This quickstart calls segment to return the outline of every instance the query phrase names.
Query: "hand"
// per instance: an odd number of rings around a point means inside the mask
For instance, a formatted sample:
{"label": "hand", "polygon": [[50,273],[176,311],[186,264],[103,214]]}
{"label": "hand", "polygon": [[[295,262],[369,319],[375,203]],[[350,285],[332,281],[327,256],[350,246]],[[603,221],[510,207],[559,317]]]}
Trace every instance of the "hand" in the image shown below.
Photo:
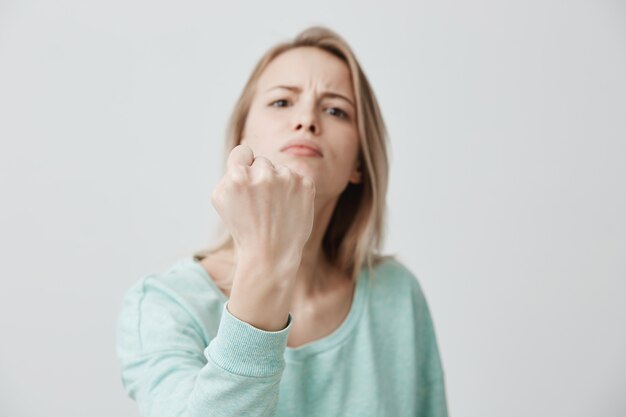
{"label": "hand", "polygon": [[228,159],[226,173],[211,195],[211,201],[233,238],[239,258],[254,259],[275,267],[295,260],[299,264],[304,246],[310,235],[313,223],[315,188],[313,180],[294,172],[284,165],[274,165],[267,158],[260,156],[255,158],[252,149],[246,145],[239,145],[232,150]]}

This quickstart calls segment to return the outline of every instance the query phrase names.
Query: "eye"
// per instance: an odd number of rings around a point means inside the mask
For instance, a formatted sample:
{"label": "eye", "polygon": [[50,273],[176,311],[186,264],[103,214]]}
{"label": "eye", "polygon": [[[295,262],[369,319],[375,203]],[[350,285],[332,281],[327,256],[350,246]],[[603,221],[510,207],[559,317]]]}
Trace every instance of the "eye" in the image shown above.
{"label": "eye", "polygon": [[284,99],[280,99],[270,103],[270,106],[277,107],[285,107],[288,105],[288,101]]}
{"label": "eye", "polygon": [[328,113],[334,116],[344,119],[346,119],[348,116],[346,112],[338,108],[334,107],[332,108],[327,109]]}

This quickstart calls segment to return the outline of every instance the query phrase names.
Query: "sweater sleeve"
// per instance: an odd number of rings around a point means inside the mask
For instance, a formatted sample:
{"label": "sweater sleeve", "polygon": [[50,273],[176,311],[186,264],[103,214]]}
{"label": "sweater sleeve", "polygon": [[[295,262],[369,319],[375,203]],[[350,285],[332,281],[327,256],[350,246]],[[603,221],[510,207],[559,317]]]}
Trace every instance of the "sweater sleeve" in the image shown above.
{"label": "sweater sleeve", "polygon": [[137,402],[141,417],[165,417],[274,416],[278,400],[279,385],[284,367],[284,352],[291,323],[291,315],[284,330],[269,332],[258,329],[238,319],[228,311],[227,301],[223,306],[217,334],[209,342],[195,313],[180,295],[166,286],[146,278],[127,292],[118,322],[118,340],[117,351],[121,364],[122,382],[128,394]]}
{"label": "sweater sleeve", "polygon": [[416,342],[419,355],[418,361],[421,383],[417,393],[419,407],[417,416],[422,417],[448,417],[448,411],[445,387],[445,378],[434,325],[428,303],[417,278],[411,274],[413,308],[418,336]]}

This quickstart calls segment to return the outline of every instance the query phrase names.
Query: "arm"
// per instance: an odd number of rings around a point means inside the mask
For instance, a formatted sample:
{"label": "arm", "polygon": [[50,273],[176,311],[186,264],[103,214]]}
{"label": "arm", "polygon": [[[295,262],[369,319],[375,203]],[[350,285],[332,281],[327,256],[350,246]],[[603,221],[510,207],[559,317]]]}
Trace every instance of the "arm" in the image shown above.
{"label": "arm", "polygon": [[416,325],[419,338],[418,342],[420,355],[419,361],[419,367],[422,371],[422,375],[421,380],[425,382],[420,388],[418,393],[420,408],[418,412],[418,416],[422,417],[448,417],[447,402],[445,388],[444,373],[441,360],[435,331],[433,322],[428,304],[417,279],[411,274],[413,278],[412,280],[412,291]]}
{"label": "arm", "polygon": [[118,353],[122,366],[122,380],[130,396],[136,400],[141,416],[149,417],[274,416],[278,397],[278,389],[284,366],[283,354],[291,321],[281,331],[269,332],[257,329],[233,316],[224,305],[217,335],[207,344],[198,320],[183,299],[172,289],[152,278],[146,278],[127,293],[119,320],[118,335]]}
{"label": "arm", "polygon": [[250,147],[240,145],[231,150],[225,175],[212,193],[211,200],[233,238],[237,258],[230,298],[222,314],[217,334],[210,343],[202,338],[202,329],[176,294],[144,284],[130,295],[120,318],[119,356],[122,361],[124,383],[130,395],[138,401],[142,416],[274,416],[278,395],[278,388],[284,366],[283,355],[290,323],[289,308],[303,249],[312,229],[315,186],[312,180],[295,173],[284,166],[275,166],[264,157],[255,158]]}
{"label": "arm", "polygon": [[300,266],[303,250],[312,230],[314,214],[315,185],[312,179],[301,175],[281,164],[275,165],[265,157],[254,157],[253,150],[246,145],[239,145],[232,150],[229,156],[226,173],[211,195],[211,201],[232,236],[237,260],[230,297],[231,312],[242,320],[264,330],[275,331],[283,328],[288,316],[297,272]]}

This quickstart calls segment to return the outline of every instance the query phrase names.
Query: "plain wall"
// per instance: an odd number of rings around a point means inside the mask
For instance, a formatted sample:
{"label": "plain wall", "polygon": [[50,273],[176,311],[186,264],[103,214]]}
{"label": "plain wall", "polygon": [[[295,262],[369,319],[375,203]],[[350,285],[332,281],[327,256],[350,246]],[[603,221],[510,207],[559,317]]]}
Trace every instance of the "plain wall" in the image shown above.
{"label": "plain wall", "polygon": [[418,276],[432,310],[446,375],[450,414],[457,417],[622,416],[626,413],[626,215],[626,4],[619,1],[459,1],[316,2],[10,1],[0,1],[0,242],[2,273],[0,292],[0,414],[4,417],[61,416],[136,416],[136,407],[122,389],[115,351],[115,324],[124,292],[144,274],[160,271],[206,245],[218,220],[208,198],[221,175],[222,144],[227,118],[255,62],[268,47],[315,23],[337,30],[353,46],[378,96],[391,136],[392,164],[390,181],[387,251],[395,253]]}

